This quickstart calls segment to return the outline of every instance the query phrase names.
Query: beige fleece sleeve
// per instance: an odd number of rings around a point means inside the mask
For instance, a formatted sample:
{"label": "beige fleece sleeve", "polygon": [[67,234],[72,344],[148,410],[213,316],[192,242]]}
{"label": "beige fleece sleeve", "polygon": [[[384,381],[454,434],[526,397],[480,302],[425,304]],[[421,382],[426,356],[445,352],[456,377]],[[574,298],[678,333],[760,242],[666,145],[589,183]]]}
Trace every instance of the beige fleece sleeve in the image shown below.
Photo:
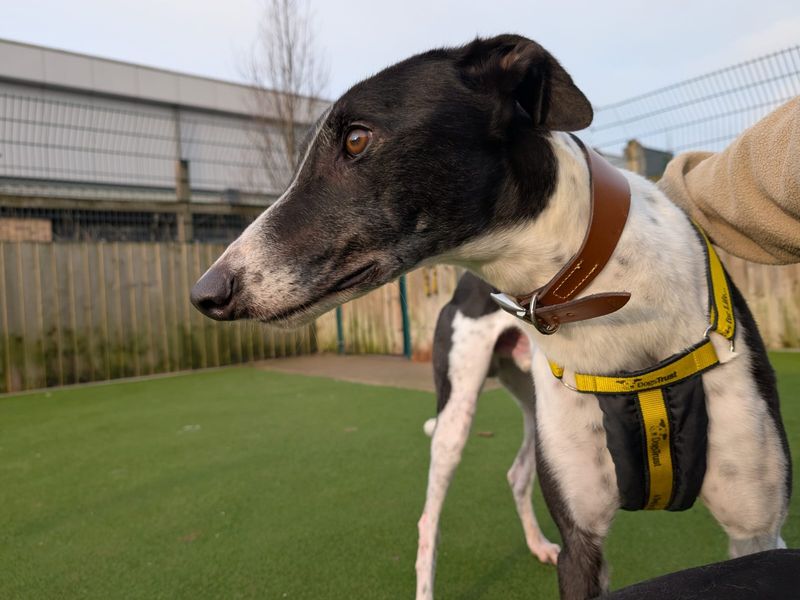
{"label": "beige fleece sleeve", "polygon": [[720,153],[692,152],[678,155],[669,163],[658,185],[672,199],[696,220],[716,245],[736,256],[752,261],[770,264],[784,264],[800,262],[800,97],[796,97],[767,116],[740,135],[733,143]]}

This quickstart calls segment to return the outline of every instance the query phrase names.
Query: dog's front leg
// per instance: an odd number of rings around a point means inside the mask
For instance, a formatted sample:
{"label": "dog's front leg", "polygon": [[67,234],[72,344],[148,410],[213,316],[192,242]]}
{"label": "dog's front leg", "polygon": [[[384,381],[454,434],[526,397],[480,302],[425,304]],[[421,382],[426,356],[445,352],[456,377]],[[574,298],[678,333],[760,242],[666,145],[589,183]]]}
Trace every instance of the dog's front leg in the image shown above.
{"label": "dog's front leg", "polygon": [[462,451],[468,437],[477,402],[478,390],[473,393],[454,394],[438,417],[431,444],[431,459],[425,505],[423,512],[418,524],[419,532],[418,550],[416,563],[417,583],[416,600],[432,600],[434,587],[436,547],[440,514],[450,482],[461,458]]}
{"label": "dog's front leg", "polygon": [[542,353],[537,351],[532,362],[536,390],[537,466],[542,492],[562,537],[562,549],[558,557],[559,588],[562,600],[583,600],[596,597],[605,591],[608,584],[602,549],[603,543],[619,504],[619,499],[613,462],[607,449],[602,413],[595,397],[572,392],[554,378]]}
{"label": "dog's front leg", "polygon": [[561,600],[587,600],[591,598],[596,598],[607,591],[608,581],[607,572],[603,556],[603,537],[591,531],[580,528],[576,524],[556,518],[557,524],[562,536],[562,549],[559,555],[557,566],[560,596]]}

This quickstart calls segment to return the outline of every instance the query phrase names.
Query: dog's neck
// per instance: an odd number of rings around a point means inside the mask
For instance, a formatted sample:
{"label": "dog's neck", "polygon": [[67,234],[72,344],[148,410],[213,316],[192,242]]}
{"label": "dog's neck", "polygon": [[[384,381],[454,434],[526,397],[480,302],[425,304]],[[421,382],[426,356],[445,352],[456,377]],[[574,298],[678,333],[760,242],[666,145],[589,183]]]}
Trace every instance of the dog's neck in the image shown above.
{"label": "dog's neck", "polygon": [[[631,209],[625,229],[608,264],[582,295],[603,292],[631,292],[631,301],[616,313],[563,326],[555,336],[536,335],[537,343],[550,359],[585,372],[603,372],[644,368],[699,341],[707,324],[707,298],[704,257],[702,247],[687,217],[650,182],[627,173],[632,192]],[[578,145],[566,134],[554,133],[550,141],[557,161],[556,187],[543,211],[529,222],[497,230],[462,246],[448,261],[467,267],[501,291],[516,295],[530,293],[548,282],[579,249],[586,233],[590,215],[590,186],[588,166]]]}
{"label": "dog's neck", "polygon": [[571,137],[561,134],[553,134],[551,145],[558,165],[555,190],[547,205],[538,217],[532,221],[496,231],[470,242],[459,248],[452,261],[472,270],[501,291],[515,295],[530,293],[550,280],[578,250],[585,235],[590,215],[590,195],[589,172],[583,153]]}

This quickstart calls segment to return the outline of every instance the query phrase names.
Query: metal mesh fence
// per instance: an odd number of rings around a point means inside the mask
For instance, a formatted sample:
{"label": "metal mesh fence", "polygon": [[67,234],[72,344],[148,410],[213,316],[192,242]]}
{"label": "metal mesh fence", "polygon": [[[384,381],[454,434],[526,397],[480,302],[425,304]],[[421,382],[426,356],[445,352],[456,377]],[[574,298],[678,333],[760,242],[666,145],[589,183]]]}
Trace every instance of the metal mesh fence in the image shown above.
{"label": "metal mesh fence", "polygon": [[50,235],[47,240],[56,242],[71,241],[97,241],[110,242],[137,241],[141,242],[170,241],[175,240],[177,223],[176,214],[169,212],[115,211],[14,207],[0,206],[0,218],[30,221],[40,221],[49,223]]}
{"label": "metal mesh fence", "polygon": [[[16,235],[6,239],[26,239],[27,231],[37,231],[37,239],[60,241],[165,241],[178,239],[180,212],[190,211],[192,240],[206,242],[229,242],[278,195],[289,176],[287,162],[266,153],[268,148],[279,149],[281,143],[268,143],[267,137],[279,135],[274,125],[243,114],[221,113],[25,85],[9,81],[0,81],[0,220],[0,231],[16,231]],[[179,176],[187,177],[186,206],[178,207]],[[35,198],[38,208],[29,208],[27,199]],[[38,225],[47,224],[47,235]]]}
{"label": "metal mesh fence", "polygon": [[645,146],[677,153],[689,150],[719,151],[740,133],[776,107],[800,93],[800,46],[795,46],[671,85],[612,104],[596,108],[593,125],[584,134],[593,146],[608,153],[619,154],[629,140],[635,139]]}
{"label": "metal mesh fence", "polygon": [[189,186],[203,196],[228,201],[232,198],[241,203],[263,204],[279,192],[289,173],[281,173],[273,181],[264,163],[281,164],[279,157],[264,156],[264,137],[278,135],[268,124],[245,115],[219,114],[196,109],[171,107],[48,89],[33,88],[8,82],[0,82],[0,194],[62,197],[127,198],[154,200],[174,199],[176,160],[189,161]]}
{"label": "metal mesh fence", "polygon": [[253,220],[254,216],[233,214],[209,214],[197,213],[192,215],[192,221],[195,241],[211,243],[226,243],[232,240],[242,232],[249,224]]}
{"label": "metal mesh fence", "polygon": [[[181,228],[176,213],[189,208],[192,240],[212,242],[230,241],[280,192],[289,175],[287,168],[267,169],[264,163],[285,164],[265,152],[266,148],[280,148],[280,144],[265,143],[265,136],[279,135],[270,124],[244,115],[200,110],[0,81],[0,199],[17,198],[16,205],[2,201],[1,219],[51,220],[52,240],[145,241],[175,240]],[[621,155],[628,140],[635,139],[648,148],[676,152],[693,149],[719,150],[743,130],[778,105],[800,93],[800,46],[760,57],[596,109],[595,121],[584,134],[591,144],[610,155]],[[177,164],[187,165],[188,188],[187,206],[178,209]],[[46,199],[45,208],[25,209],[26,198]]]}

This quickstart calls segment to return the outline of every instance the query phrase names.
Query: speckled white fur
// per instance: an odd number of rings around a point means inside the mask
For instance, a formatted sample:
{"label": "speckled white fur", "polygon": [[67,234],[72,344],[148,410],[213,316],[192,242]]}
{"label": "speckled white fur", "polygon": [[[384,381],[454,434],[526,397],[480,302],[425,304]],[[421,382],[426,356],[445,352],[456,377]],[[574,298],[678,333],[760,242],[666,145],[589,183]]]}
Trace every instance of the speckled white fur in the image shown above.
{"label": "speckled white fur", "polygon": [[[431,459],[425,505],[418,524],[419,540],[416,564],[417,580],[417,600],[433,599],[436,547],[439,519],[449,484],[461,459],[462,451],[467,440],[481,389],[485,381],[492,359],[495,343],[502,332],[511,327],[518,327],[519,322],[506,312],[499,311],[474,319],[457,312],[452,322],[453,336],[448,362],[451,391],[449,401],[432,426]],[[534,399],[527,396],[524,386],[505,375],[502,370],[497,374],[518,402],[523,412],[524,433],[522,445],[507,475],[529,549],[542,562],[555,564],[559,549],[542,534],[530,503],[535,474],[534,421]],[[517,365],[527,369],[527,364]]]}
{"label": "speckled white fur", "polygon": [[[596,319],[563,325],[556,335],[544,336],[530,328],[537,350],[532,368],[537,391],[537,428],[543,452],[576,525],[603,538],[619,505],[615,471],[607,447],[597,397],[571,392],[551,375],[545,357],[567,367],[566,382],[574,371],[599,374],[646,368],[701,340],[707,324],[707,288],[703,248],[687,217],[651,183],[632,173],[624,172],[631,186],[632,201],[629,219],[611,261],[582,295],[602,292],[631,291],[631,301],[618,312]],[[774,548],[782,543],[778,535],[787,509],[781,485],[787,469],[777,432],[750,373],[751,357],[739,328],[735,355],[717,334],[711,334],[722,365],[703,375],[709,419],[708,467],[702,490],[702,498],[731,538],[731,555]],[[448,261],[467,266],[496,287],[508,293],[523,294],[546,283],[579,248],[587,226],[589,214],[588,169],[579,148],[566,134],[552,135],[559,166],[557,189],[543,213],[531,223],[487,235],[466,245],[447,257]]]}
{"label": "speckled white fur", "polygon": [[[550,359],[583,372],[610,372],[643,368],[653,364],[655,355],[667,356],[698,341],[706,327],[706,281],[702,247],[686,216],[649,182],[632,173],[624,172],[630,183],[633,199],[627,225],[608,265],[581,295],[603,292],[627,291],[634,292],[630,301],[622,310],[600,318],[564,325],[557,335],[544,337],[537,333],[535,338]],[[580,247],[588,224],[589,210],[588,169],[580,151],[568,136],[556,134],[553,141],[560,170],[556,192],[541,215],[530,223],[490,234],[461,247],[447,259],[468,266],[488,282],[507,293],[524,294],[545,284]],[[585,350],[585,340],[592,340],[591,350]]]}

